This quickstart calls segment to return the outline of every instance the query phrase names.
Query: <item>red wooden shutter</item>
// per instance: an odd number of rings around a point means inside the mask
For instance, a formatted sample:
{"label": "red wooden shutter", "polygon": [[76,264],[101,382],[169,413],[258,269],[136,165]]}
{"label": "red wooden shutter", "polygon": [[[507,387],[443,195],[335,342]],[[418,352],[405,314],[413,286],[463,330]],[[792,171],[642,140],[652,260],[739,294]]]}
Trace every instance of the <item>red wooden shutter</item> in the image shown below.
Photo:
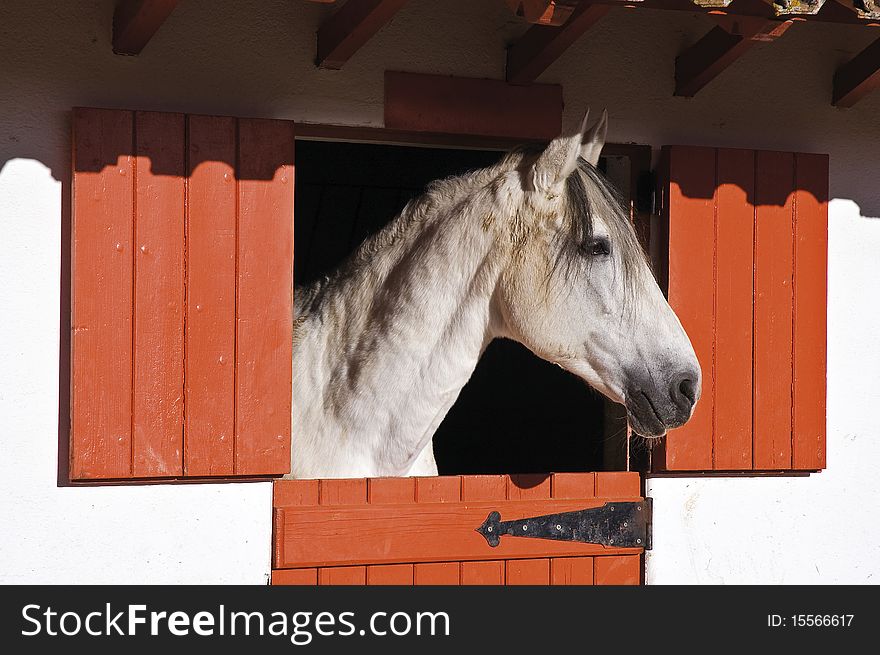
{"label": "red wooden shutter", "polygon": [[670,432],[661,448],[655,451],[654,469],[676,471],[762,471],[817,470],[825,467],[827,205],[828,191],[828,157],[824,155],[674,146],[663,149],[663,222],[668,231],[668,298],[693,342],[703,373],[702,398],[689,424]]}
{"label": "red wooden shutter", "polygon": [[525,584],[640,584],[642,548],[619,548],[573,542],[506,537],[494,548],[475,530],[491,511],[500,511],[504,520],[589,508],[616,501],[642,501],[639,473],[607,472],[516,476],[501,475],[333,480],[285,480],[274,483],[274,539],[273,584],[366,585],[395,584],[506,585]]}
{"label": "red wooden shutter", "polygon": [[291,381],[294,130],[291,122],[83,108],[74,110],[71,422],[70,477],[74,480],[175,477],[279,475],[289,471]]}

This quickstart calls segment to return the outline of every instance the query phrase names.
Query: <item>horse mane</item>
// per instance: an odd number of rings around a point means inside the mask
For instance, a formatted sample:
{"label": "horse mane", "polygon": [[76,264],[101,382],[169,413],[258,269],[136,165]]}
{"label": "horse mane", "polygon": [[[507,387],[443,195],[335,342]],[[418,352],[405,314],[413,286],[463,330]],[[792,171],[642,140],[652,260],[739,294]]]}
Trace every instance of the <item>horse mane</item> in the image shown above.
{"label": "horse mane", "polygon": [[[511,150],[497,163],[486,168],[436,180],[430,183],[423,194],[409,201],[394,219],[375,234],[369,237],[331,274],[323,277],[308,285],[295,288],[295,317],[297,323],[319,308],[324,297],[344,280],[374,262],[376,254],[396,242],[422,222],[441,204],[453,209],[465,203],[474,190],[488,185],[502,174],[513,171],[527,163],[540,152],[530,145]],[[563,266],[568,270],[577,257],[585,257],[581,250],[593,237],[594,215],[598,213],[605,219],[611,241],[620,252],[627,297],[631,297],[644,270],[651,270],[643,249],[634,230],[630,216],[620,195],[602,173],[584,159],[579,158],[577,170],[566,180],[567,229],[559,233],[555,267]]]}

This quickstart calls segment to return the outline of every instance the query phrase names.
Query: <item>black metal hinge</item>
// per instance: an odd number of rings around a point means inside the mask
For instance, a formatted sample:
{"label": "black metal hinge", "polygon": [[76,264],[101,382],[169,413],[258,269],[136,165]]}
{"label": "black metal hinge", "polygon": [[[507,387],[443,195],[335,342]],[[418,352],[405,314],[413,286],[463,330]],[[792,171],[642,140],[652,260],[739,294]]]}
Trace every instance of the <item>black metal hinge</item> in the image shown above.
{"label": "black metal hinge", "polygon": [[492,511],[484,522],[476,531],[483,535],[491,547],[499,546],[501,536],[525,537],[598,544],[610,547],[651,549],[652,498],[646,498],[639,502],[609,502],[599,507],[503,522],[499,511]]}

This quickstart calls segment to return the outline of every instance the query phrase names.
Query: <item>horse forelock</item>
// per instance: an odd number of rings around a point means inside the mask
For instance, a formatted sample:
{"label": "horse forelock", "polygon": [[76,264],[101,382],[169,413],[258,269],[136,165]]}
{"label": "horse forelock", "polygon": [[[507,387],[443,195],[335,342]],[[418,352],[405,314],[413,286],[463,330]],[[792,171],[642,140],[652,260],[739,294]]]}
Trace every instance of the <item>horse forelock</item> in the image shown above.
{"label": "horse forelock", "polygon": [[646,273],[651,271],[646,255],[636,233],[628,210],[620,194],[599,170],[583,159],[579,159],[576,171],[567,179],[565,204],[567,208],[566,226],[559,235],[558,244],[557,266],[563,266],[567,276],[573,268],[572,264],[584,256],[582,248],[590,243],[594,236],[596,216],[600,217],[607,228],[610,241],[619,256],[615,260],[621,262],[626,298],[632,298]]}

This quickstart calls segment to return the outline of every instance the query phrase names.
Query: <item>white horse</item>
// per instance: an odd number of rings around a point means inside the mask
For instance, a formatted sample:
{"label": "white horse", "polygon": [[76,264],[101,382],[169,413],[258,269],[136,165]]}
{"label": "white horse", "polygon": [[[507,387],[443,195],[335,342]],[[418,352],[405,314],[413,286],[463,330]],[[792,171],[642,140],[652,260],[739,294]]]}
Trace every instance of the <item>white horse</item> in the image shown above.
{"label": "white horse", "polygon": [[587,131],[587,116],[575,135],[556,138],[543,151],[515,150],[490,168],[433,183],[422,197],[409,203],[389,225],[368,240],[331,276],[296,291],[293,353],[292,478],[437,475],[431,438],[469,378],[486,346],[498,336],[519,341],[540,357],[570,371],[615,402],[625,404],[630,425],[641,436],[659,436],[689,419],[700,393],[700,369],[688,337],[655,281],[625,210],[596,167],[606,136],[607,114]]}

